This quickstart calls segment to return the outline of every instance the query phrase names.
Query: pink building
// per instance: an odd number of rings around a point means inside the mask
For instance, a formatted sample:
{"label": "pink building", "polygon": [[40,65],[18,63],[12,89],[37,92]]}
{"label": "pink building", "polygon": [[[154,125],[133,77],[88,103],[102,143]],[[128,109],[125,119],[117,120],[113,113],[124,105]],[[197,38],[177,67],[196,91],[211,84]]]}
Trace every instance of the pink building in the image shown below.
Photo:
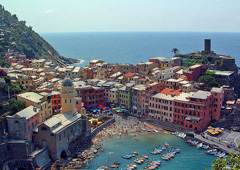
{"label": "pink building", "polygon": [[39,122],[39,113],[40,109],[31,105],[31,106],[28,107],[20,111],[12,116],[7,116],[8,128],[9,134],[12,139],[19,140],[27,140],[31,141],[32,139],[32,132],[33,130]]}
{"label": "pink building", "polygon": [[175,98],[174,101],[174,117],[173,121],[178,124],[183,125],[184,125],[184,128],[192,130],[196,130],[201,131],[207,127],[211,120],[218,120],[220,117],[220,112],[223,100],[224,93],[222,88],[213,88],[210,92],[208,91],[200,91],[200,90],[194,93],[183,93]]}
{"label": "pink building", "polygon": [[168,88],[163,89],[161,92],[151,96],[150,99],[149,107],[150,111],[150,116],[159,120],[167,122],[173,122],[173,115],[174,101],[175,97],[181,94],[182,93],[177,90],[172,89]]}
{"label": "pink building", "polygon": [[150,111],[149,105],[150,101],[150,97],[155,94],[163,90],[164,88],[164,84],[160,83],[155,83],[157,82],[150,84],[149,83],[146,87],[142,92],[141,99],[142,104],[141,107],[142,112],[141,113],[145,115],[149,115]]}

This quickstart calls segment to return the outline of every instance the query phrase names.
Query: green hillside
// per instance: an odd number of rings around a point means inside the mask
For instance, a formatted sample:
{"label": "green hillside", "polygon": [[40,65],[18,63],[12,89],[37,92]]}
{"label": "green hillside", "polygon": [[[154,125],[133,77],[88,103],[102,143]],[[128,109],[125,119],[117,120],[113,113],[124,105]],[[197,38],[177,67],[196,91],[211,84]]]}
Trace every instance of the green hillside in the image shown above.
{"label": "green hillside", "polygon": [[16,15],[12,15],[11,13],[4,9],[4,8],[1,4],[0,7],[0,53],[1,57],[3,57],[9,48],[14,50],[26,54],[27,58],[32,59],[36,59],[43,58],[50,59],[54,62],[59,65],[62,65],[76,63],[75,59],[66,58],[62,56],[46,41],[38,34],[33,30],[31,26],[26,26],[26,21],[19,21]]}

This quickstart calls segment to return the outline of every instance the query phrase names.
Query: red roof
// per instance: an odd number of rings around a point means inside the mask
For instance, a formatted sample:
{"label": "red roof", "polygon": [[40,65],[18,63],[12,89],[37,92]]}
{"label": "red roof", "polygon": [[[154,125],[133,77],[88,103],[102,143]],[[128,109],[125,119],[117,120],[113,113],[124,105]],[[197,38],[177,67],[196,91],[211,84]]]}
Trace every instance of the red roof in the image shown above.
{"label": "red roof", "polygon": [[128,72],[130,73],[127,73],[123,76],[126,77],[132,77],[136,74],[134,73]]}
{"label": "red roof", "polygon": [[160,93],[163,94],[171,95],[174,94],[177,96],[181,94],[181,92],[180,91],[168,88],[163,89]]}

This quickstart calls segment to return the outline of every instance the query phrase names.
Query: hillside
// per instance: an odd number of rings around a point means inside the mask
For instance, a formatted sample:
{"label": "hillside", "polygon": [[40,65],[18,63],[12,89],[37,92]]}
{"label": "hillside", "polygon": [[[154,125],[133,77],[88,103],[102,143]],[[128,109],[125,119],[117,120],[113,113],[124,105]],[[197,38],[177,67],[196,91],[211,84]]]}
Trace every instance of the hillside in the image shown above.
{"label": "hillside", "polygon": [[0,7],[0,56],[3,57],[9,48],[14,50],[15,51],[23,53],[30,59],[37,59],[42,58],[49,59],[56,63],[58,65],[62,65],[75,63],[78,61],[75,59],[67,58],[62,56],[46,41],[38,34],[33,30],[31,26],[26,26],[26,21],[19,21],[16,15],[12,15],[11,13],[4,9],[4,8],[1,4]]}

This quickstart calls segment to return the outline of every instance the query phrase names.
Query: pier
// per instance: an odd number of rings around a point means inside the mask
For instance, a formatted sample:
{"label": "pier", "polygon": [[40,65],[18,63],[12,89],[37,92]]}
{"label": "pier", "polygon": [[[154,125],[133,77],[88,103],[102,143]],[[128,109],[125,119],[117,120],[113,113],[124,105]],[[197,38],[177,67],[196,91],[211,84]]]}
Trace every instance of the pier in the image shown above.
{"label": "pier", "polygon": [[214,140],[207,139],[200,135],[196,134],[194,134],[194,139],[195,139],[201,142],[209,145],[216,148],[217,149],[222,151],[226,153],[236,152],[238,155],[240,152],[235,150],[235,148],[229,148],[226,143],[221,142]]}

